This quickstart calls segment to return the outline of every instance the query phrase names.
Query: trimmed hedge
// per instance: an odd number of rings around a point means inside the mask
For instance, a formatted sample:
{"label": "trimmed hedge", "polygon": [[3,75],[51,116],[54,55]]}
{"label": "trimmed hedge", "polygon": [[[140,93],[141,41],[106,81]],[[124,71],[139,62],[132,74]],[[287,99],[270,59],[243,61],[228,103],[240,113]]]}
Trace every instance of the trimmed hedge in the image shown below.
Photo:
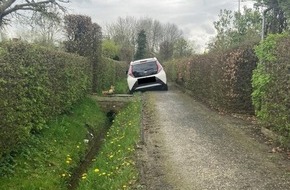
{"label": "trimmed hedge", "polygon": [[126,70],[128,70],[128,64],[124,62],[115,61],[111,59],[103,57],[101,63],[96,65],[98,66],[97,67],[96,72],[97,70],[96,79],[97,83],[96,87],[96,91],[97,93],[101,93],[102,91],[110,89],[111,84],[112,85],[116,85],[118,82],[126,79]]}
{"label": "trimmed hedge", "polygon": [[21,42],[13,43],[9,42],[0,46],[0,113],[0,156],[11,151],[19,144],[25,141],[29,136],[31,132],[38,132],[44,127],[47,121],[53,117],[70,109],[72,105],[86,94],[91,85],[91,65],[87,59],[79,56],[47,49],[36,45],[31,45]]}
{"label": "trimmed hedge", "polygon": [[255,106],[255,110],[258,117],[263,123],[267,125],[272,129],[279,132],[283,135],[289,139],[290,133],[290,61],[289,63],[290,57],[290,35],[284,34],[278,34],[276,35],[269,35],[260,45],[256,47],[256,52],[259,59],[259,64],[257,68],[254,73],[253,80],[253,85],[254,89],[253,96],[253,101]]}
{"label": "trimmed hedge", "polygon": [[249,46],[240,47],[223,52],[212,52],[208,54],[198,55],[185,59],[170,61],[172,62],[165,63],[169,78],[185,88],[191,91],[195,97],[221,111],[228,111],[238,113],[253,113],[253,108],[251,100],[252,87],[251,85],[252,71],[255,69],[257,61],[252,45],[247,45]]}

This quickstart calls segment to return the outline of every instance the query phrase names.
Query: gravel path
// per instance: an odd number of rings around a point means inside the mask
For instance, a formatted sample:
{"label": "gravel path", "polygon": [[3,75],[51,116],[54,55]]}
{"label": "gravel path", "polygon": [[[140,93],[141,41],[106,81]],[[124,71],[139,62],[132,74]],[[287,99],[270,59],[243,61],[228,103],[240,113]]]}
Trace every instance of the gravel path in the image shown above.
{"label": "gravel path", "polygon": [[140,154],[143,166],[142,173],[144,189],[165,189],[195,190],[214,189],[232,190],[241,189],[282,190],[290,189],[290,162],[281,155],[274,153],[269,153],[269,147],[261,143],[247,135],[244,129],[252,126],[249,122],[218,114],[180,91],[177,88],[171,87],[168,92],[149,92],[146,96],[150,105],[145,106],[144,117],[144,138],[145,144]]}

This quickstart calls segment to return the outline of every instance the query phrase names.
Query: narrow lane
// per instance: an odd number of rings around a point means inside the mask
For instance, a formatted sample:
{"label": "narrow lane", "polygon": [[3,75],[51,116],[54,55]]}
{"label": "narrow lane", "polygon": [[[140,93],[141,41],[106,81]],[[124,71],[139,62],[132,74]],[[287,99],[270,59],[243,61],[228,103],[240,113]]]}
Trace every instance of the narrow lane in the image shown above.
{"label": "narrow lane", "polygon": [[220,115],[173,87],[171,87],[168,92],[150,92],[153,97],[157,116],[158,134],[151,137],[156,139],[159,154],[162,160],[165,178],[173,189],[187,190],[202,189],[260,189],[267,190],[290,189],[290,163],[278,154],[269,153],[269,148],[248,136],[242,129],[244,126],[249,127],[250,124],[244,121],[227,116]]}

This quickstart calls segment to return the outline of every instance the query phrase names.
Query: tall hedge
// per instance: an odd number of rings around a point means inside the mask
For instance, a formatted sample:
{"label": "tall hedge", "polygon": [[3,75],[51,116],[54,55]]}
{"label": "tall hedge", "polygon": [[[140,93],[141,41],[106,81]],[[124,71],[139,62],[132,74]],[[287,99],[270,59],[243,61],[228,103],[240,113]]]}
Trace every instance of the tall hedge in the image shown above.
{"label": "tall hedge", "polygon": [[116,85],[117,82],[123,80],[125,80],[126,76],[126,71],[128,68],[128,64],[124,62],[115,61],[111,59],[103,57],[102,58],[100,63],[95,66],[97,67],[96,70],[97,71],[96,78],[96,91],[97,93],[101,93],[103,90],[107,90],[109,89],[111,85]]}
{"label": "tall hedge", "polygon": [[253,45],[247,45],[249,46],[239,47],[222,52],[212,52],[207,54],[199,55],[184,59],[171,61],[172,62],[165,63],[169,77],[185,88],[191,91],[194,96],[204,102],[220,110],[238,113],[253,113],[253,108],[251,100],[252,87],[251,84],[252,70],[256,67],[257,59],[254,53]]}
{"label": "tall hedge", "polygon": [[54,116],[68,110],[72,105],[86,94],[89,87],[91,87],[91,67],[88,60],[82,57],[62,52],[52,50],[36,45],[31,45],[24,43],[19,42],[11,43],[1,44],[0,49],[0,131],[0,156],[12,150],[19,144],[23,142],[33,132],[37,132],[43,128],[48,120]]}
{"label": "tall hedge", "polygon": [[257,68],[254,73],[253,78],[253,86],[254,90],[253,95],[253,101],[255,106],[255,110],[258,117],[262,122],[266,124],[274,130],[281,132],[284,136],[289,137],[290,135],[290,60],[290,44],[290,35],[286,34],[279,34],[275,35],[269,35],[260,45],[256,47],[256,53],[259,59],[259,63]]}

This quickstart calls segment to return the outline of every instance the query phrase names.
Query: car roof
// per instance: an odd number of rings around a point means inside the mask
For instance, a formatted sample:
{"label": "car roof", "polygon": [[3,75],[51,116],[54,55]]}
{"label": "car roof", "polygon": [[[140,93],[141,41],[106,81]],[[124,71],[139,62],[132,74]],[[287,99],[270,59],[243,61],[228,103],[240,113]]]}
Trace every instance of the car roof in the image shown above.
{"label": "car roof", "polygon": [[158,60],[154,57],[155,58],[149,58],[132,61],[130,64],[132,65],[139,64],[142,62],[152,61],[156,61]]}

